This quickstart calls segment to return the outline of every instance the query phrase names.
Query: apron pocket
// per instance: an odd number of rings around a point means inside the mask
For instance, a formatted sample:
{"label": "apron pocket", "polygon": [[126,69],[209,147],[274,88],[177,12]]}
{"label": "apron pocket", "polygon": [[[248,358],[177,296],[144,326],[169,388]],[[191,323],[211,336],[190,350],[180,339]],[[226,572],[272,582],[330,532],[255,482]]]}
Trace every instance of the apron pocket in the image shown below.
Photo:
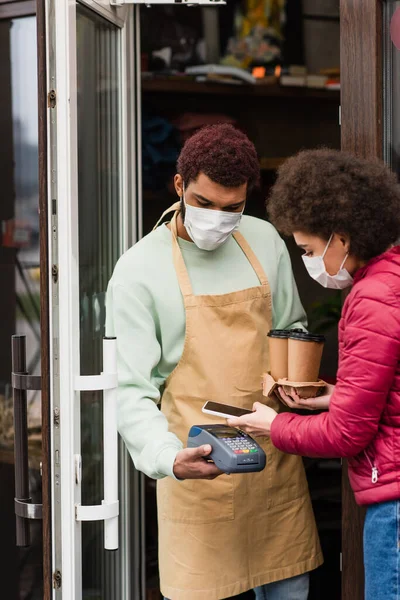
{"label": "apron pocket", "polygon": [[157,489],[158,509],[161,519],[169,521],[191,524],[202,524],[234,520],[234,497],[232,476],[222,475],[213,480],[185,480],[180,482],[168,477],[157,482]]}

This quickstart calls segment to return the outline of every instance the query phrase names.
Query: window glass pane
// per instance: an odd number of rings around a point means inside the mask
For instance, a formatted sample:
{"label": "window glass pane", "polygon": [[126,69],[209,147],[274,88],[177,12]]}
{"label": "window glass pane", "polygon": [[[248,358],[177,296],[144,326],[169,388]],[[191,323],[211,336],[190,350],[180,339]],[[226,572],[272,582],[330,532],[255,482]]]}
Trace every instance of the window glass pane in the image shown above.
{"label": "window glass pane", "polygon": [[[2,196],[0,206],[1,240],[0,247],[0,270],[2,287],[0,306],[2,318],[0,332],[0,487],[0,513],[2,517],[2,542],[6,549],[1,562],[0,575],[3,586],[1,596],[10,600],[23,599],[41,600],[43,596],[42,573],[42,528],[40,520],[30,522],[31,546],[17,549],[15,539],[14,491],[14,430],[11,382],[11,335],[16,333],[26,335],[27,369],[30,374],[40,374],[39,249],[38,178],[37,58],[36,49],[36,17],[23,18],[0,21],[0,150],[2,170]],[[34,503],[41,503],[41,397],[39,392],[28,392],[28,434],[30,494]]]}
{"label": "window glass pane", "polygon": [[[81,375],[90,375],[100,373],[102,369],[102,343],[105,321],[105,295],[107,286],[120,250],[120,83],[120,29],[78,4],[77,15],[77,68],[78,112],[78,163],[79,231],[80,315],[80,347]],[[90,522],[82,524],[82,548],[83,598],[104,600],[120,598],[118,571],[120,551],[110,552],[104,550],[104,522]],[[103,425],[102,412],[103,406],[102,393],[81,393],[82,483],[82,505],[102,504],[103,496],[103,459],[102,455]]]}

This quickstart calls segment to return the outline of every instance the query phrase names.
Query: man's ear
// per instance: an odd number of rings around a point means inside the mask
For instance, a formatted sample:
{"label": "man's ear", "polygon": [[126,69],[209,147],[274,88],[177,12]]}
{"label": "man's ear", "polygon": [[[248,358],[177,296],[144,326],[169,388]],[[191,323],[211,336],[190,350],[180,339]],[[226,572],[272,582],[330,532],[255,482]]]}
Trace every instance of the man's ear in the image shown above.
{"label": "man's ear", "polygon": [[176,174],[174,178],[174,185],[177,195],[181,198],[183,197],[184,189],[184,185],[182,176],[180,174]]}

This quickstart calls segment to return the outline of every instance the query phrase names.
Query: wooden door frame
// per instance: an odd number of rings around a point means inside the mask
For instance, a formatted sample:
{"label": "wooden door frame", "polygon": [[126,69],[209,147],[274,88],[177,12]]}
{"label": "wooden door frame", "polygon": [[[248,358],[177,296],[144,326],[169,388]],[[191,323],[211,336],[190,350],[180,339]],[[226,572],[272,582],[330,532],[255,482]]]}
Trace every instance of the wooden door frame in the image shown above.
{"label": "wooden door frame", "polygon": [[[341,74],[341,149],[366,158],[383,157],[383,6],[384,0],[340,0],[340,8],[341,30],[340,34]],[[344,460],[342,490],[342,600],[364,600],[363,542],[362,541],[365,510],[356,505],[347,474],[347,461]]]}
{"label": "wooden door frame", "polygon": [[49,233],[48,228],[49,216],[48,193],[48,159],[47,148],[48,144],[47,135],[48,102],[46,44],[46,14],[45,0],[36,0],[37,33],[38,95],[38,127],[39,173],[39,196],[40,258],[40,291],[41,339],[42,416],[42,445],[43,457],[42,480],[43,526],[43,594],[44,600],[51,600],[53,587],[52,560],[52,535],[51,484],[51,427],[50,368],[50,331],[49,296],[50,292],[49,277]]}

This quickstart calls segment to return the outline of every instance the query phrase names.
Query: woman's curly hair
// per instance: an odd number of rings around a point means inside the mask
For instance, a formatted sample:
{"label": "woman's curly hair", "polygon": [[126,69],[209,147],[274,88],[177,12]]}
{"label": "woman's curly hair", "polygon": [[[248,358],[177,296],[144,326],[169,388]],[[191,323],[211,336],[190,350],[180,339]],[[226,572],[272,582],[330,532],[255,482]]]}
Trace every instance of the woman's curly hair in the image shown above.
{"label": "woman's curly hair", "polygon": [[260,168],[256,150],[253,144],[244,133],[229,124],[218,124],[204,127],[187,140],[180,154],[177,164],[177,171],[182,177],[186,185],[197,179],[198,175],[202,172],[214,182],[225,187],[238,187],[248,182],[248,192],[258,186],[260,178]]}
{"label": "woman's curly hair", "polygon": [[296,231],[300,231],[319,236],[327,241],[333,232],[348,235],[350,239],[350,252],[358,258],[366,261],[383,253],[400,238],[400,187],[394,174],[380,160],[366,160],[344,152],[327,149],[306,150],[288,159],[279,169],[277,180],[272,189],[267,205],[270,221],[285,235],[289,235]]}

